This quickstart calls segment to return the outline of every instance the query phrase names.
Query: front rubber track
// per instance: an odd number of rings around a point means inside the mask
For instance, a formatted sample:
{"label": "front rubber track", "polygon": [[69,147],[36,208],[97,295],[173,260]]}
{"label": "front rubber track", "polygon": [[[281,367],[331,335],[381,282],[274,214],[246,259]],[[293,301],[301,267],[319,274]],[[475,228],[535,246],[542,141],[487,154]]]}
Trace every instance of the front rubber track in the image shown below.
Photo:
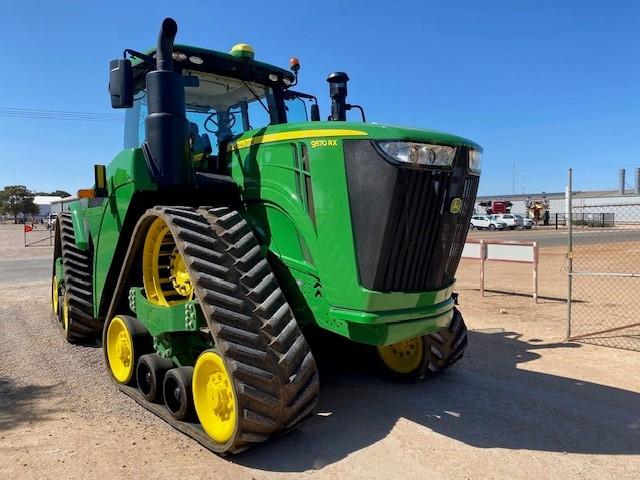
{"label": "front rubber track", "polygon": [[70,212],[64,212],[59,215],[58,224],[60,231],[61,252],[64,270],[64,287],[69,297],[69,330],[67,338],[70,341],[87,341],[96,339],[100,336],[103,324],[93,317],[93,258],[90,250],[84,251],[77,247]]}
{"label": "front rubber track", "polygon": [[453,317],[448,326],[430,334],[424,336],[426,360],[424,373],[436,373],[452,365],[462,358],[468,343],[467,327],[461,314],[455,307]]}
{"label": "front rubber track", "polygon": [[315,360],[271,269],[247,223],[238,212],[229,208],[195,209],[180,207],[155,207],[144,215],[162,217],[169,228],[189,270],[190,277],[214,342],[234,382],[237,399],[238,427],[232,438],[225,445],[218,445],[220,452],[236,453],[283,431],[294,428],[314,412],[319,391],[319,380]]}

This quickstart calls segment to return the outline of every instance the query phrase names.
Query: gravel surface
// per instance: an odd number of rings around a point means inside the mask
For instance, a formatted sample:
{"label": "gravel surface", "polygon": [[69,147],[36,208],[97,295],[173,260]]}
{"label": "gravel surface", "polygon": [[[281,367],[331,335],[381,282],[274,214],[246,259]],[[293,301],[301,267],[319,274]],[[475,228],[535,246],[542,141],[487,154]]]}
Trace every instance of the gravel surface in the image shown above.
{"label": "gravel surface", "polygon": [[[50,313],[48,269],[44,277],[5,283],[0,290],[0,478],[161,478],[271,479],[290,478],[461,478],[596,478],[637,479],[640,468],[640,380],[637,370],[640,354],[562,342],[564,304],[548,299],[535,307],[530,298],[497,294],[481,299],[476,291],[476,265],[466,262],[460,273],[461,308],[471,328],[469,354],[455,367],[443,375],[415,385],[397,385],[382,379],[342,348],[333,348],[321,355],[321,398],[319,414],[297,431],[227,460],[208,452],[117,391],[105,374],[100,347],[67,345]],[[552,260],[545,276],[561,272],[561,265]]]}

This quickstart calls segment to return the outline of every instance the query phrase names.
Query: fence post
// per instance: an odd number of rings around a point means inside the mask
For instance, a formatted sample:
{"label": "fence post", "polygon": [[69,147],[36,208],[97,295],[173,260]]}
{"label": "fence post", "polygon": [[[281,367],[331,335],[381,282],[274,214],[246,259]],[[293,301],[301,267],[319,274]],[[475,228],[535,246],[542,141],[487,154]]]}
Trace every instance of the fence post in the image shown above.
{"label": "fence post", "polygon": [[573,230],[572,225],[573,221],[572,214],[572,169],[569,167],[568,174],[568,246],[567,258],[568,266],[567,305],[567,316],[566,339],[568,340],[571,336],[571,320],[572,298],[572,274],[573,270],[572,265],[573,257],[572,240],[572,234]]}
{"label": "fence post", "polygon": [[481,295],[483,298],[485,294],[484,290],[485,282],[485,265],[486,249],[486,245],[484,239],[480,239],[480,267],[481,265],[480,274],[480,289]]}
{"label": "fence post", "polygon": [[538,252],[538,242],[534,240],[533,245],[533,254],[534,258],[533,271],[533,298],[535,303],[538,303],[538,263],[539,259]]}

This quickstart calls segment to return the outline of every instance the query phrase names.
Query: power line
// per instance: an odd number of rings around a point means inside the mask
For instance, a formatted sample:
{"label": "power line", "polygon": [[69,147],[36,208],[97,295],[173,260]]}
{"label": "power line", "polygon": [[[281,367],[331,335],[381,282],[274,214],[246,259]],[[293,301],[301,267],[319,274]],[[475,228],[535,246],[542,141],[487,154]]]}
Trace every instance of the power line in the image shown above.
{"label": "power line", "polygon": [[21,118],[30,119],[53,120],[80,121],[89,122],[112,123],[121,123],[125,120],[122,115],[116,114],[86,112],[68,111],[33,109],[6,107],[0,107],[0,117]]}

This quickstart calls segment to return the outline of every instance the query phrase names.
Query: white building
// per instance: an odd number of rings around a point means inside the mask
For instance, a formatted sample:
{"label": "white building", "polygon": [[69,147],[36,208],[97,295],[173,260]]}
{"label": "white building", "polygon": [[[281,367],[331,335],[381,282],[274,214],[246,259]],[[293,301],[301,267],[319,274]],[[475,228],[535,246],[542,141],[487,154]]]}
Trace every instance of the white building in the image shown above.
{"label": "white building", "polygon": [[62,197],[56,196],[34,196],[34,202],[39,210],[38,215],[45,217],[52,213],[54,214],[58,213],[51,203],[62,201]]}

